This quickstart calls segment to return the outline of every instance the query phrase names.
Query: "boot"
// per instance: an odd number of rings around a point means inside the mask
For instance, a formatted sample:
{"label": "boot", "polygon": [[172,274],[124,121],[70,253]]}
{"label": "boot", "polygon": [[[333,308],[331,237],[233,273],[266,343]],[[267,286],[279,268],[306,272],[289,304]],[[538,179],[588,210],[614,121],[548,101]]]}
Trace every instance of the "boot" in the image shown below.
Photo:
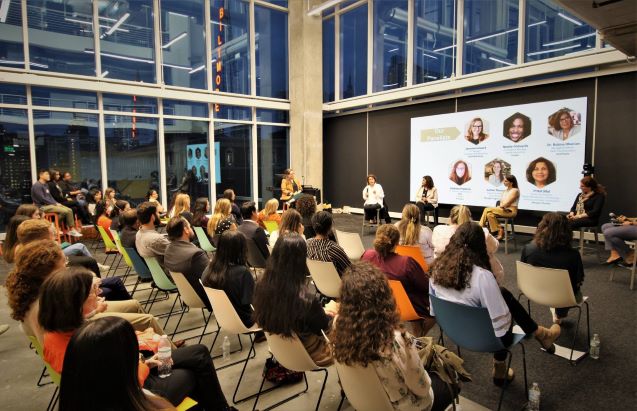
{"label": "boot", "polygon": [[502,386],[511,382],[514,378],[514,372],[512,368],[507,368],[506,361],[499,361],[494,359],[493,374],[493,383],[498,386]]}
{"label": "boot", "polygon": [[539,325],[538,328],[534,334],[535,337],[544,349],[548,352],[552,354],[555,352],[555,348],[553,344],[560,334],[560,325],[554,324],[548,329]]}

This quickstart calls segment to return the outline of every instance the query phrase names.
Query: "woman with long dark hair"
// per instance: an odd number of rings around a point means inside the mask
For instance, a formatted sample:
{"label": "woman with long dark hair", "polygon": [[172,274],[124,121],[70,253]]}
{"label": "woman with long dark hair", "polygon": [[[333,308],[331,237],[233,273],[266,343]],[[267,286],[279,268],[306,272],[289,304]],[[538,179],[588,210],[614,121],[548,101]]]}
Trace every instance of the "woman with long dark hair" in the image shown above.
{"label": "woman with long dark hair", "polygon": [[438,191],[434,184],[433,179],[428,175],[423,177],[421,185],[416,194],[416,205],[420,211],[422,220],[424,221],[426,211],[433,211],[434,215],[434,225],[438,225]]}
{"label": "woman with long dark hair", "polygon": [[200,197],[195,200],[192,222],[192,226],[205,228],[206,230],[209,220],[207,216],[210,210],[210,205],[209,201],[207,197]]}
{"label": "woman with long dark hair", "polygon": [[300,235],[304,235],[305,228],[302,222],[302,218],[300,214],[297,210],[291,208],[283,212],[281,219],[278,230],[271,233],[270,232],[269,243],[272,248],[276,243],[279,237],[292,233],[296,233]]}
{"label": "woman with long dark hair", "polygon": [[19,243],[17,235],[17,230],[21,223],[32,218],[24,215],[15,215],[9,219],[9,223],[6,230],[5,238],[2,244],[2,255],[4,259],[7,263],[14,263],[14,258],[15,248]]}
{"label": "woman with long dark hair", "polygon": [[606,189],[591,176],[585,176],[580,181],[580,188],[581,192],[576,198],[567,217],[569,221],[571,229],[578,229],[581,227],[590,227],[597,226],[606,197]]}
{"label": "woman with long dark hair", "polygon": [[322,331],[330,328],[333,316],[325,312],[314,292],[309,288],[307,277],[309,273],[306,263],[307,248],[305,240],[298,233],[290,233],[279,238],[268,260],[264,274],[257,283],[253,300],[254,310],[254,320],[267,332],[289,337],[296,334],[300,339],[311,357],[317,365],[326,366],[332,363],[332,359],[330,351],[322,336]]}

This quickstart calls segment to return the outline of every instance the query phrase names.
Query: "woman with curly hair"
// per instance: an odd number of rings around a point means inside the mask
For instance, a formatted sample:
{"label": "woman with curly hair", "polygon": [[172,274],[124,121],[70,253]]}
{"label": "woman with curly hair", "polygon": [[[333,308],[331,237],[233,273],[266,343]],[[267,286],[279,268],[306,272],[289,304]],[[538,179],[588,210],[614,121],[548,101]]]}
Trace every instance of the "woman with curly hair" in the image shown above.
{"label": "woman with curly hair", "polygon": [[316,211],[317,204],[313,196],[305,194],[302,194],[296,201],[296,209],[300,214],[302,218],[302,222],[304,227],[304,235],[306,240],[314,237],[316,234],[313,228],[312,222],[312,218]]}
{"label": "woman with curly hair", "polygon": [[[476,223],[468,222],[461,225],[455,233],[442,254],[434,263],[432,270],[432,280],[430,284],[430,292],[437,297],[448,301],[476,307],[486,307],[489,313],[495,335],[500,338],[505,347],[512,343],[512,328],[515,320],[527,335],[533,335],[547,352],[554,352],[553,342],[560,336],[560,325],[554,324],[548,329],[537,324],[508,289],[499,286],[491,269],[487,252],[483,229]],[[514,376],[513,370],[506,367],[507,350],[494,353],[493,383],[500,386],[512,380]]]}
{"label": "woman with curly hair", "polygon": [[462,185],[467,182],[471,180],[471,175],[468,164],[463,160],[459,160],[454,163],[449,178],[451,181],[458,185]]}
{"label": "woman with curly hair", "polygon": [[208,223],[207,229],[209,236],[214,238],[215,235],[219,235],[228,230],[236,230],[237,228],[234,219],[231,214],[231,204],[229,200],[225,198],[221,198],[217,200],[214,212]]}
{"label": "woman with curly hair", "polygon": [[429,266],[434,262],[434,249],[432,241],[432,230],[428,227],[420,224],[421,214],[419,208],[415,205],[410,203],[405,205],[402,211],[402,217],[400,221],[395,224],[400,234],[400,245],[415,246],[420,247],[423,256]]}

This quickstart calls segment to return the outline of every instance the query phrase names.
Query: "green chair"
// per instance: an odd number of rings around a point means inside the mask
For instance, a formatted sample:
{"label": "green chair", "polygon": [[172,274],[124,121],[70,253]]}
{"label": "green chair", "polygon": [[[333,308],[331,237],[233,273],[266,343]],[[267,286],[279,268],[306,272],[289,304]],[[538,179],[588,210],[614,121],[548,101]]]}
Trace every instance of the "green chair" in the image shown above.
{"label": "green chair", "polygon": [[[163,328],[165,329],[174,311],[176,303],[179,300],[182,307],[182,311],[186,309],[182,302],[177,286],[173,282],[166,274],[156,258],[154,257],[143,257],[144,260],[151,273],[156,289],[155,300],[154,298],[147,312],[150,312],[155,301],[160,291],[166,292],[166,294],[175,292],[177,295],[169,312],[162,314],[156,316],[161,317],[166,316],[167,318]],[[179,314],[181,312],[175,312],[175,314]]]}
{"label": "green chair", "polygon": [[195,226],[196,227],[193,227],[196,235],[199,242],[200,248],[207,252],[211,252],[212,253],[216,251],[216,249],[210,242],[210,241],[203,228]]}
{"label": "green chair", "polygon": [[61,383],[61,375],[54,370],[44,359],[43,354],[43,349],[40,343],[35,336],[27,335],[29,340],[42,360],[52,381],[55,383],[56,387],[47,407],[46,411],[53,411],[56,405],[59,398],[59,387]]}
{"label": "green chair", "polygon": [[275,221],[263,221],[264,224],[269,234],[270,234],[275,231],[278,231],[279,227],[278,223]]}
{"label": "green chair", "polygon": [[131,261],[130,257],[122,245],[121,240],[117,231],[115,230],[110,230],[110,232],[116,245],[117,249],[121,255],[127,267],[122,280],[125,282],[133,267],[132,261]]}
{"label": "green chair", "polygon": [[[115,243],[111,239],[107,233],[104,228],[98,225],[96,226],[101,237],[105,247],[104,251],[106,255],[104,260],[103,265],[107,265],[106,263],[110,255],[114,257],[110,268],[106,274],[107,278],[111,270],[115,273],[121,260],[121,256]],[[120,258],[118,262],[118,255]]]}

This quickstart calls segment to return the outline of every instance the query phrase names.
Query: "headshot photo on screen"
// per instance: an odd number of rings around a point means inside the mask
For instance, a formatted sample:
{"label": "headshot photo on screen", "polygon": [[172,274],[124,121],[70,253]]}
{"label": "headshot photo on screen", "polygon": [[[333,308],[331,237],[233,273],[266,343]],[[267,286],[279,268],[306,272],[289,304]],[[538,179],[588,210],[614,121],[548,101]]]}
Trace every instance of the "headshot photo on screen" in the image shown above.
{"label": "headshot photo on screen", "polygon": [[500,158],[496,158],[486,164],[485,165],[484,170],[485,176],[485,180],[490,184],[495,187],[499,187],[503,185],[504,178],[510,174],[511,167],[510,163],[506,162]]}
{"label": "headshot photo on screen", "polygon": [[475,117],[469,122],[467,126],[467,130],[465,135],[465,139],[472,144],[477,145],[488,138],[489,136],[487,132],[487,124],[479,117]]}
{"label": "headshot photo on screen", "polygon": [[556,181],[556,167],[551,161],[543,157],[539,157],[531,162],[528,166],[526,172],[526,180],[538,188],[543,188]]}
{"label": "headshot photo on screen", "polygon": [[518,112],[511,116],[506,119],[503,124],[503,136],[508,139],[515,143],[520,142],[531,134],[531,119],[527,116]]}
{"label": "headshot photo on screen", "polygon": [[470,167],[468,163],[463,160],[458,160],[452,164],[451,170],[449,179],[453,182],[458,185],[462,185],[466,183],[471,180],[471,176]]}
{"label": "headshot photo on screen", "polygon": [[189,159],[193,157],[193,150],[189,148],[187,152],[187,155]]}
{"label": "headshot photo on screen", "polygon": [[562,108],[548,117],[548,132],[554,137],[560,140],[564,141],[580,132],[581,117],[580,113],[574,111],[568,108]]}
{"label": "headshot photo on screen", "polygon": [[196,148],[195,153],[195,155],[196,159],[200,159],[201,157],[201,150],[200,148]]}

